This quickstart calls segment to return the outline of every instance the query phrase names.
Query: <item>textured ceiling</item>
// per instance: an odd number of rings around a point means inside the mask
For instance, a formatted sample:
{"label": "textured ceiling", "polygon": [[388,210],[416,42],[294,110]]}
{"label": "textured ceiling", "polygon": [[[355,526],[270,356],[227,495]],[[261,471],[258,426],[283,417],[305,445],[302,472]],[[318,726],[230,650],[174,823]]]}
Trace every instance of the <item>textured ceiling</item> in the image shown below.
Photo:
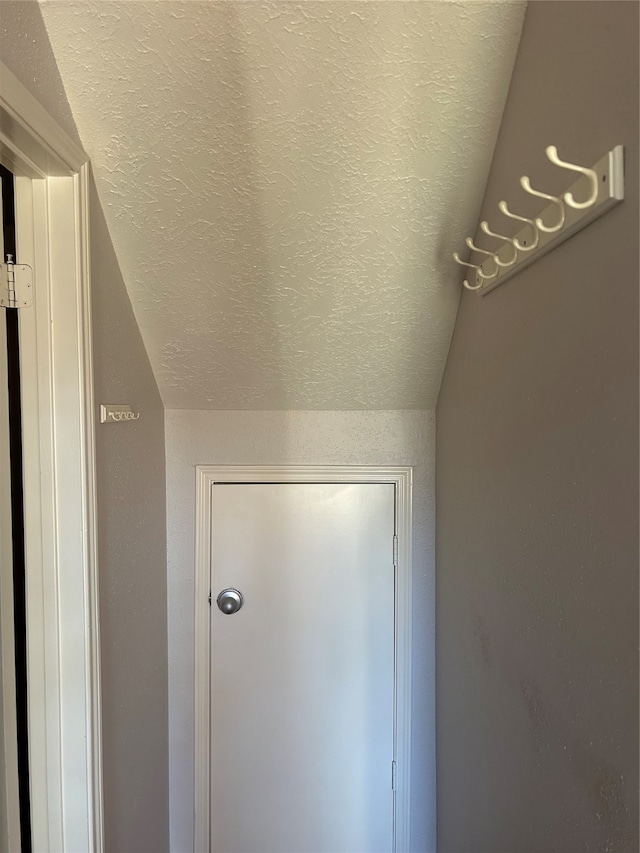
{"label": "textured ceiling", "polygon": [[98,190],[119,262],[165,404],[172,408],[253,409],[428,409],[435,405],[459,300],[460,276],[450,257],[465,235],[473,232],[509,83],[524,13],[523,3],[379,2],[125,2],[46,0],[42,12],[82,141],[93,162]]}

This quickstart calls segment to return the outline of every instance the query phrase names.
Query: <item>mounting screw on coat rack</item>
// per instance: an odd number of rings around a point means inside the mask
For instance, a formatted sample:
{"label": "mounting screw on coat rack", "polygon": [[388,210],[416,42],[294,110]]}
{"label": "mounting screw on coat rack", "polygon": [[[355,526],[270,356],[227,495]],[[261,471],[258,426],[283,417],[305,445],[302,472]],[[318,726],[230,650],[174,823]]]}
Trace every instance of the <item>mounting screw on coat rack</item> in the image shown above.
{"label": "mounting screw on coat rack", "polygon": [[560,168],[581,176],[560,195],[552,195],[532,188],[528,175],[520,178],[520,186],[529,195],[546,200],[550,203],[532,219],[512,212],[505,201],[498,203],[499,210],[505,218],[523,223],[523,227],[511,238],[492,230],[486,220],[481,222],[479,227],[482,234],[502,243],[494,252],[483,248],[467,236],[465,243],[472,252],[485,257],[478,265],[461,259],[457,252],[452,253],[454,260],[459,264],[475,271],[472,280],[465,279],[463,283],[465,288],[479,293],[483,296],[575,234],[624,199],[624,177],[623,146],[616,146],[590,168],[562,160],[555,145],[550,145],[544,150],[549,161]]}
{"label": "mounting screw on coat rack", "polygon": [[102,404],[100,407],[100,423],[115,423],[127,421],[134,421],[140,418],[140,413],[134,413],[129,405],[108,405]]}

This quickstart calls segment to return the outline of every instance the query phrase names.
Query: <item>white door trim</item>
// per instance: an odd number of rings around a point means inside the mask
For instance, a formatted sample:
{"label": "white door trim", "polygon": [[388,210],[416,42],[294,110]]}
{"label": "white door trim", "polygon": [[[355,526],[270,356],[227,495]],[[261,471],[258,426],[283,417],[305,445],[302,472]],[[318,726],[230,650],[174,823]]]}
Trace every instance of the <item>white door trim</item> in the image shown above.
{"label": "white door trim", "polygon": [[21,363],[23,391],[23,427],[28,645],[29,735],[33,850],[103,851],[99,643],[96,526],[94,413],[89,269],[89,167],[85,153],[61,129],[7,68],[0,63],[0,161],[16,174],[17,262],[31,264],[34,270],[33,307],[20,309]]}
{"label": "white door trim", "polygon": [[408,853],[410,833],[411,725],[411,589],[412,467],[344,466],[266,466],[202,465],[196,467],[195,638],[195,735],[194,752],[195,774],[194,831],[196,853],[209,853],[210,782],[209,775],[210,740],[209,723],[210,647],[210,561],[212,490],[214,483],[269,482],[330,483],[390,483],[396,486],[396,534],[398,538],[396,593],[396,682],[394,748],[397,765],[395,802],[394,853]]}

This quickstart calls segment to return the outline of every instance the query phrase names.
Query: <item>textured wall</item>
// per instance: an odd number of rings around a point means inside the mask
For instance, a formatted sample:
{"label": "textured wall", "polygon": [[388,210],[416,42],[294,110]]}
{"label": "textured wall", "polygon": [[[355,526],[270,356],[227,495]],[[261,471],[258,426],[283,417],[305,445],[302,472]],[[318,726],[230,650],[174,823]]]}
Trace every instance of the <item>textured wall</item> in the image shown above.
{"label": "textured wall", "polygon": [[39,4],[34,0],[0,0],[0,59],[31,92],[65,132],[80,145],[80,139],[45,27]]}
{"label": "textured wall", "polygon": [[413,667],[413,791],[412,850],[424,852],[435,850],[434,618],[434,415],[427,412],[225,412],[168,410],[166,414],[168,525],[170,735],[171,843],[172,853],[187,853],[193,849],[193,666],[195,464],[369,464],[414,466]]}
{"label": "textured wall", "polygon": [[172,409],[421,409],[435,406],[458,303],[457,268],[451,259],[456,234],[472,226],[485,184],[515,56],[524,8],[523,3],[369,2],[109,2],[46,2],[43,14],[85,148],[91,156],[108,225],[165,404]]}
{"label": "textured wall", "polygon": [[561,191],[567,179],[545,163],[544,146],[556,142],[561,155],[589,165],[618,142],[626,146],[626,201],[486,298],[463,295],[437,410],[437,642],[438,834],[441,853],[472,851],[535,853],[593,851],[632,853],[638,844],[638,3],[605,2],[534,2],[530,4],[482,211],[497,231],[505,222],[497,211],[497,201],[505,197],[512,209],[527,211],[518,176],[528,173],[534,186]]}
{"label": "textured wall", "polygon": [[[142,414],[135,424],[97,425],[97,469],[103,737],[106,849],[112,853],[157,853],[168,848],[168,792],[164,424],[163,408],[111,243],[97,195],[92,186],[90,243],[93,308],[94,372],[96,402],[129,403]],[[72,137],[78,138],[37,3],[1,1],[0,6],[0,55],[4,61]]]}

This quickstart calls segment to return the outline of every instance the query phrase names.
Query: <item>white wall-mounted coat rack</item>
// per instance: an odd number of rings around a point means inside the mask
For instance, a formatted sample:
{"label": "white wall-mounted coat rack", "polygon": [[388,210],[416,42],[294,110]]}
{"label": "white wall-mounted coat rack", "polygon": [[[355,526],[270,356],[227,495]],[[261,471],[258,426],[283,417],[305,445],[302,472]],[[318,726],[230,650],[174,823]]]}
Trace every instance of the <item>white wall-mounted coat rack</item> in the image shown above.
{"label": "white wall-mounted coat rack", "polygon": [[[549,202],[534,218],[525,217],[511,211],[505,200],[497,205],[504,216],[522,223],[523,227],[512,237],[507,237],[491,229],[487,221],[481,221],[476,241],[466,237],[465,243],[470,250],[484,258],[477,265],[463,260],[457,252],[452,253],[456,262],[474,271],[470,279],[464,281],[464,287],[484,296],[576,233],[624,199],[624,169],[623,146],[616,146],[590,168],[561,160],[554,145],[546,147],[547,158],[560,168],[579,174],[579,178],[561,195],[555,196],[533,188],[527,175],[520,179],[521,188],[531,195]],[[496,249],[490,250],[476,244],[487,237],[502,244]]]}
{"label": "white wall-mounted coat rack", "polygon": [[128,421],[133,421],[139,419],[140,413],[134,413],[129,405],[117,404],[119,405],[112,404],[108,405],[102,404],[100,407],[100,419],[101,423],[112,423]]}

